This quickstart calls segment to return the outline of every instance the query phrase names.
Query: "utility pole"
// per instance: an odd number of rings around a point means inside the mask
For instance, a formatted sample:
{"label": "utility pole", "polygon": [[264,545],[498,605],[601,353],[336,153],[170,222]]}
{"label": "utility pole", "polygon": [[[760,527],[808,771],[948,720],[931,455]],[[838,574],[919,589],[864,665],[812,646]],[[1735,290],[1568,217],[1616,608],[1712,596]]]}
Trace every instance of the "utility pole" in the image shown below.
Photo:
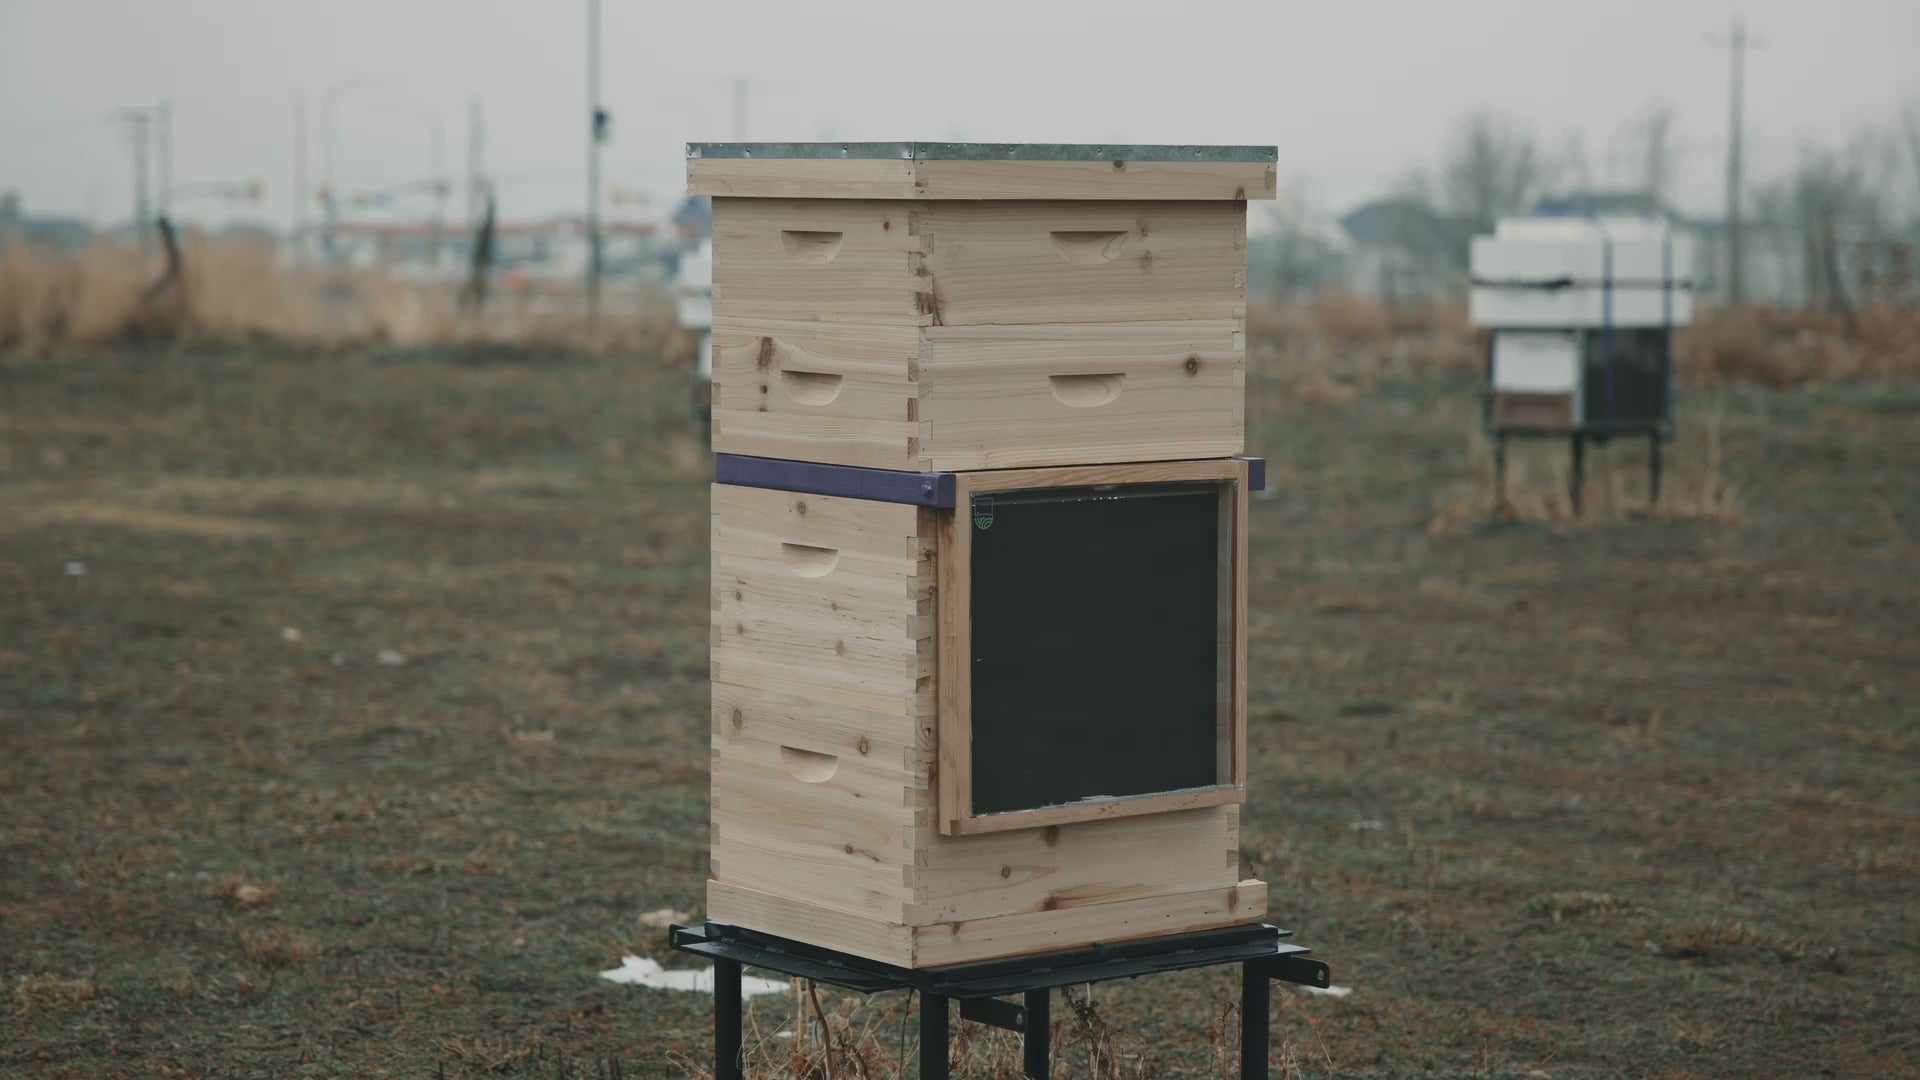
{"label": "utility pole", "polygon": [[120,117],[127,135],[134,165],[134,197],[133,228],[141,259],[145,263],[150,251],[150,241],[148,230],[151,208],[149,188],[153,110],[145,108],[126,108],[121,111]]}
{"label": "utility pole", "polygon": [[294,209],[294,239],[300,265],[307,266],[310,260],[309,205],[310,195],[307,168],[308,139],[306,107],[304,101],[296,100],[294,104],[294,174],[293,187]]}
{"label": "utility pole", "polygon": [[338,260],[337,233],[339,218],[340,195],[336,183],[335,160],[335,116],[338,99],[356,90],[390,85],[395,80],[383,75],[363,75],[329,85],[322,96],[321,119],[323,190],[323,247],[329,267],[336,265]]}
{"label": "utility pole", "polygon": [[428,265],[436,271],[440,262],[445,206],[451,185],[447,178],[444,126],[437,112],[418,101],[399,100],[384,102],[382,111],[403,113],[414,117],[427,126],[430,142],[428,185],[434,199],[434,212],[430,223]]}
{"label": "utility pole", "polygon": [[166,216],[170,213],[173,171],[172,111],[170,99],[162,99],[157,110],[158,179],[157,188],[159,215]]}
{"label": "utility pole", "polygon": [[469,122],[467,175],[465,189],[465,220],[470,229],[478,222],[481,202],[482,170],[482,159],[484,135],[481,101],[476,97],[469,99],[468,108]]}
{"label": "utility pole", "polygon": [[590,328],[598,325],[602,264],[602,247],[600,213],[600,149],[606,133],[607,115],[600,102],[599,69],[600,0],[588,0],[587,57],[587,90],[590,118],[586,225],[589,245],[587,275],[588,322]]}
{"label": "utility pole", "polygon": [[733,84],[732,117],[732,142],[745,142],[747,137],[748,108],[750,89],[748,80],[744,78],[736,78]]}
{"label": "utility pole", "polygon": [[1741,213],[1743,148],[1744,72],[1746,49],[1764,44],[1763,40],[1747,33],[1743,17],[1736,13],[1732,21],[1731,35],[1727,39],[1709,38],[1712,44],[1730,48],[1730,128],[1726,174],[1726,205],[1727,305],[1737,309],[1743,302],[1743,241]]}

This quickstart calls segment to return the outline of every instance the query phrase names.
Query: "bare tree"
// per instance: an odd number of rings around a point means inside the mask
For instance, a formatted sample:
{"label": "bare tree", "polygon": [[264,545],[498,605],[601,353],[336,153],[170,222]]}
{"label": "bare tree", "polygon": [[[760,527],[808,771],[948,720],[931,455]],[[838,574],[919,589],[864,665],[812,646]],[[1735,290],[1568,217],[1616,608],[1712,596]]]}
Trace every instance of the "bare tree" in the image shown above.
{"label": "bare tree", "polygon": [[1439,185],[1445,210],[1471,221],[1477,230],[1490,230],[1499,217],[1525,209],[1552,182],[1554,170],[1533,137],[1508,118],[1488,110],[1478,110],[1461,120],[1445,153]]}
{"label": "bare tree", "polygon": [[1672,107],[1664,102],[1657,102],[1644,111],[1632,128],[1633,175],[1643,193],[1660,205],[1665,206],[1671,193],[1676,171]]}

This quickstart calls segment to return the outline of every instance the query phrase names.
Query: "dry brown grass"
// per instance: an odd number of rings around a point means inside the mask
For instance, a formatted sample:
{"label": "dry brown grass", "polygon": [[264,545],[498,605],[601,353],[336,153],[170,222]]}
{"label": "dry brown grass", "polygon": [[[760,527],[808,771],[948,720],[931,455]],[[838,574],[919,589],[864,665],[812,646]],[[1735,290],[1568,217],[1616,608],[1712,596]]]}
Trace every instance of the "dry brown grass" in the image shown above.
{"label": "dry brown grass", "polygon": [[[1387,377],[1421,373],[1477,374],[1484,364],[1484,337],[1468,323],[1464,303],[1438,303],[1390,308],[1374,299],[1343,293],[1332,293],[1297,303],[1254,303],[1247,317],[1250,398],[1266,393],[1309,405],[1344,404]],[[1783,388],[1823,382],[1920,377],[1920,309],[1887,304],[1861,309],[1850,319],[1832,313],[1759,307],[1734,311],[1703,307],[1696,322],[1676,335],[1676,377],[1691,388],[1736,384]]]}
{"label": "dry brown grass", "polygon": [[238,939],[244,953],[251,960],[266,967],[288,969],[300,967],[315,955],[315,947],[307,937],[285,927],[275,926],[260,928],[244,928],[239,931]]}
{"label": "dry brown grass", "polygon": [[13,998],[16,1008],[23,1012],[35,1012],[68,1009],[84,1004],[95,996],[97,989],[92,979],[85,977],[68,977],[50,974],[21,976],[15,985]]}
{"label": "dry brown grass", "polygon": [[1760,308],[1738,311],[1704,310],[1694,325],[1680,332],[1676,342],[1677,376],[1691,386],[1744,383],[1784,389],[1813,383],[1868,379],[1920,377],[1920,309],[1883,305],[1860,310],[1851,321],[1833,313]]}
{"label": "dry brown grass", "polygon": [[401,347],[478,346],[599,352],[642,351],[682,364],[691,359],[691,342],[676,330],[669,297],[646,292],[608,290],[599,328],[588,331],[583,295],[568,287],[497,292],[480,315],[460,311],[450,285],[409,283],[368,270],[307,270],[279,265],[269,248],[188,237],[183,243],[183,279],[176,287],[148,296],[161,273],[128,245],[102,242],[76,252],[57,252],[15,244],[0,252],[0,354],[131,344],[226,346],[272,344],[306,346],[373,344]]}
{"label": "dry brown grass", "polygon": [[[906,1080],[918,1058],[919,995],[866,998],[850,995],[827,997],[805,980],[795,980],[795,990],[782,1012],[750,1008],[744,1015],[743,1047],[750,1075],[776,1080]],[[1112,1025],[1085,987],[1061,990],[1050,1028],[1053,1076],[1066,1080],[1140,1080],[1148,1075],[1140,1037]],[[957,1012],[950,1019],[949,1068],[957,1080],[996,1080],[1023,1075],[1021,1035],[959,1019]],[[712,1080],[706,1059],[675,1052],[669,1062],[694,1080]],[[1237,1053],[1237,1029],[1225,1036],[1226,1020],[1218,1020],[1211,1041],[1222,1062],[1230,1046]],[[762,1023],[777,1018],[774,1030],[768,1031]]]}

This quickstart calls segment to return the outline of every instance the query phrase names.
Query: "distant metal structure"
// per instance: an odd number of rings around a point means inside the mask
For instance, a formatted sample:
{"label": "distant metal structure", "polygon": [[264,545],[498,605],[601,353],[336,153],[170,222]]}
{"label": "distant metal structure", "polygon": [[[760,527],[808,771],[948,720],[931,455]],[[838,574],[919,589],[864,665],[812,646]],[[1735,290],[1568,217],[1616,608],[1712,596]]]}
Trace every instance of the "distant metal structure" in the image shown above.
{"label": "distant metal structure", "polygon": [[129,107],[119,110],[118,117],[127,138],[134,168],[134,203],[132,229],[144,264],[151,247],[151,242],[147,231],[152,217],[152,205],[150,195],[150,170],[152,159],[152,139],[155,110],[147,107]]}
{"label": "distant metal structure", "polygon": [[590,119],[586,219],[589,247],[586,283],[589,327],[598,324],[603,258],[600,212],[600,148],[607,135],[609,115],[600,102],[600,49],[599,44],[600,0],[587,0],[588,21],[587,34],[587,93]]}
{"label": "distant metal structure", "polygon": [[339,223],[340,193],[336,184],[335,163],[335,113],[339,100],[357,90],[390,87],[396,80],[386,75],[360,75],[330,85],[323,94],[321,112],[322,139],[323,207],[323,224],[322,243],[326,262],[330,267],[338,263],[337,235]]}
{"label": "distant metal structure", "polygon": [[1473,325],[1488,330],[1484,425],[1495,441],[1497,499],[1504,503],[1507,440],[1516,437],[1567,438],[1571,443],[1570,500],[1574,513],[1581,512],[1585,448],[1625,434],[1648,438],[1650,499],[1659,498],[1662,441],[1672,434],[1672,329],[1691,321],[1693,306],[1693,239],[1663,220],[1640,218],[1529,217],[1502,219],[1493,235],[1474,237],[1471,250],[1472,282],[1470,308]]}

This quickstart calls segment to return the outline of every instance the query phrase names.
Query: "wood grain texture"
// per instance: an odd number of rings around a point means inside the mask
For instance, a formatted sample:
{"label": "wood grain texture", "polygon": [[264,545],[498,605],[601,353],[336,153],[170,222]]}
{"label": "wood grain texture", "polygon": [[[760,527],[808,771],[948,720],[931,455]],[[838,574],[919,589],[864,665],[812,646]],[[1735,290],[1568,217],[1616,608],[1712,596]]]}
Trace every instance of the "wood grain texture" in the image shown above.
{"label": "wood grain texture", "polygon": [[1224,806],[1132,819],[1112,819],[975,836],[947,837],[929,829],[916,839],[914,923],[921,925],[1081,904],[1230,885],[1238,881],[1238,806]]}
{"label": "wood grain texture", "polygon": [[907,199],[915,197],[912,162],[906,159],[828,160],[783,159],[722,159],[688,158],[687,169],[688,194],[698,196],[776,198]]}
{"label": "wood grain texture", "polygon": [[710,879],[707,884],[706,918],[732,924],[907,968],[914,965],[913,931],[909,926],[869,915],[839,911],[774,892],[753,889]]}
{"label": "wood grain texture", "polygon": [[[915,211],[915,230],[926,249],[917,264],[931,284],[936,325],[1101,323],[1166,320],[1232,320],[1236,308],[1244,306],[1244,207],[1231,203],[1171,202],[1078,203],[1057,202],[927,203]],[[1100,248],[1112,257],[1096,261],[1076,260],[1062,236],[1112,235]]]}
{"label": "wood grain texture", "polygon": [[1004,200],[1009,199],[1246,201],[1275,198],[1277,165],[1271,162],[918,160],[896,159],[747,159],[689,158],[688,190],[691,195],[779,198]]}
{"label": "wood grain texture", "polygon": [[[928,327],[923,335],[919,414],[929,433],[922,445],[922,461],[940,471],[1233,456],[1243,449],[1244,355],[1233,320],[1027,326]],[[1070,394],[1073,380],[1085,380],[1102,393],[1090,398]]]}
{"label": "wood grain texture", "polygon": [[1275,198],[1277,166],[1271,162],[1050,161],[990,161],[922,160],[915,162],[915,195],[928,199],[975,200],[1033,199],[1064,200],[1202,200],[1236,202]]}
{"label": "wood grain texture", "polygon": [[1020,955],[1233,925],[1262,917],[1267,909],[1267,887],[1262,881],[1250,880],[1223,887],[1168,893],[1151,897],[1019,913],[914,928],[914,965],[927,967]]}
{"label": "wood grain texture", "polygon": [[[1128,817],[1124,805],[1098,804],[1002,831],[941,833],[956,816],[944,779],[967,774],[971,754],[945,732],[946,712],[968,700],[968,679],[938,678],[939,671],[966,671],[967,609],[944,598],[967,594],[965,538],[953,512],[714,484],[712,606],[715,629],[712,719],[712,851],[708,917],[907,966],[928,966],[1246,921],[1264,909],[1264,886],[1238,880],[1238,790],[1175,793],[1165,812]],[[970,487],[1022,487],[1245,477],[1241,461],[1199,461],[983,472],[960,476],[963,508]],[[1220,804],[1194,805],[1194,794]]]}
{"label": "wood grain texture", "polygon": [[936,726],[938,831],[952,832],[957,822],[971,818],[971,680],[965,676],[971,666],[971,536],[970,507],[972,475],[963,473],[956,477],[955,509],[939,514],[936,582],[938,711]]}
{"label": "wood grain texture", "polygon": [[1241,203],[1193,201],[951,201],[732,197],[715,200],[713,440],[720,452],[911,471],[938,471],[1229,456],[1244,446],[1245,207]]}
{"label": "wood grain texture", "polygon": [[949,835],[965,836],[998,833],[1068,824],[1174,813],[1199,808],[1238,804],[1244,801],[1244,788],[1224,784],[1218,786],[1144,795],[1097,799],[1021,811],[956,818],[947,822]]}
{"label": "wood grain texture", "polygon": [[[911,208],[902,204],[857,200],[727,199],[714,200],[713,231],[713,300],[715,321],[741,317],[872,324],[919,325],[927,319],[920,306],[921,282],[913,264],[923,241],[912,233]],[[795,238],[830,235],[838,239],[825,247]]]}
{"label": "wood grain texture", "polygon": [[[809,738],[798,748],[744,735],[715,746],[712,767],[712,878],[745,887],[776,891],[838,910],[865,912],[903,923],[912,894],[912,829],[924,783],[902,762],[812,749],[827,743]],[[796,771],[786,750],[796,750],[831,759],[812,772]]]}
{"label": "wood grain texture", "polygon": [[997,915],[958,922],[908,926],[870,915],[832,910],[799,898],[709,880],[707,894],[707,917],[904,967],[922,968],[1090,946],[1096,942],[1113,942],[1234,925],[1263,917],[1267,909],[1267,887],[1257,879],[1143,898],[1063,906],[1048,910]]}

